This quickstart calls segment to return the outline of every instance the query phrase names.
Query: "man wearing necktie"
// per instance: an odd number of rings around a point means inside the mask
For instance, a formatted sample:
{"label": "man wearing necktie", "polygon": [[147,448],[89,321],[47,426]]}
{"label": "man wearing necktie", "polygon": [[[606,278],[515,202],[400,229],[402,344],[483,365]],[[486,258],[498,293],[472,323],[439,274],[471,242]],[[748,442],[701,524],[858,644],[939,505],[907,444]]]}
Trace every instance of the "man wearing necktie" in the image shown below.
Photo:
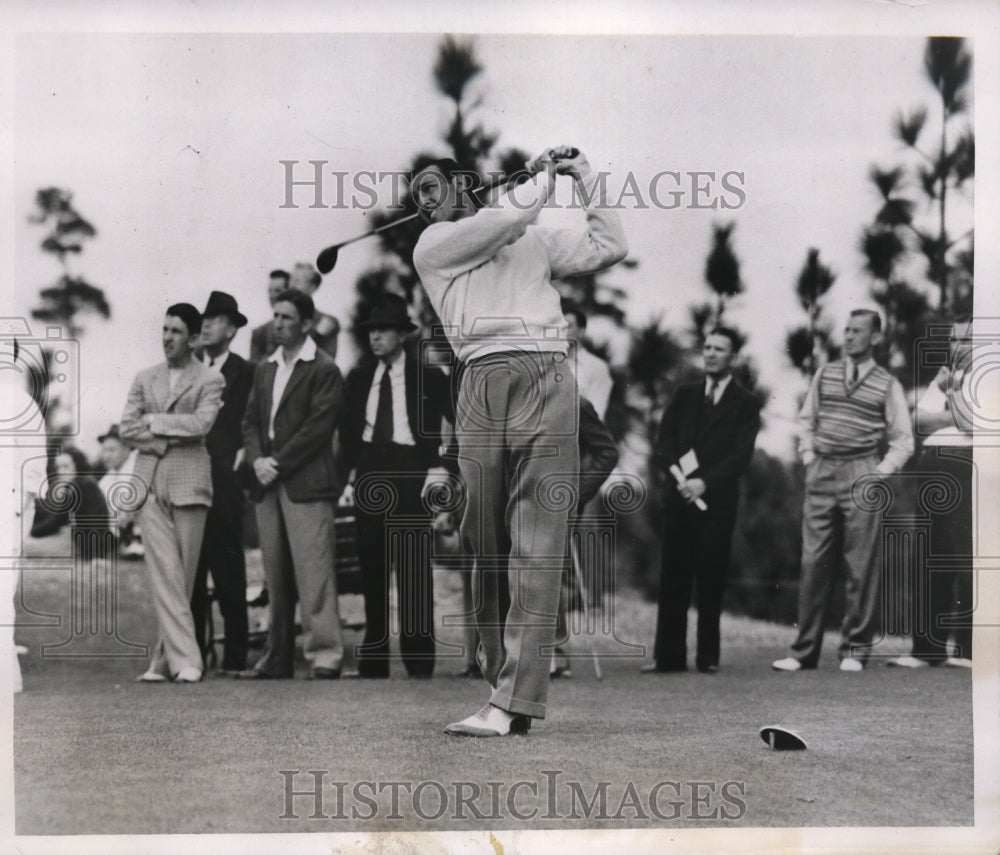
{"label": "man wearing necktie", "polygon": [[857,480],[866,476],[886,477],[901,468],[913,452],[914,440],[904,392],[896,378],[875,363],[872,352],[881,340],[881,318],[876,311],[859,309],[851,312],[844,333],[844,358],[822,366],[813,378],[800,413],[799,451],[806,468],[801,575],[799,591],[798,630],[791,656],[772,662],[774,670],[790,672],[816,668],[820,656],[826,616],[836,578],[842,562],[846,573],[846,594],[839,652],[841,672],[863,671],[877,627],[882,572],[879,512],[862,507],[852,492]]}
{"label": "man wearing necktie", "polygon": [[432,573],[430,563],[430,517],[423,498],[435,482],[447,477],[439,457],[442,418],[450,418],[450,397],[447,378],[440,369],[427,365],[418,350],[405,345],[405,336],[417,328],[409,319],[405,299],[393,294],[384,295],[358,328],[367,331],[373,359],[364,360],[348,374],[345,417],[341,426],[342,457],[353,469],[343,501],[355,503],[358,549],[365,600],[366,626],[364,642],[357,650],[359,677],[366,678],[389,677],[389,576],[394,568],[397,575],[401,656],[409,677],[417,679],[431,678],[435,662]]}
{"label": "man wearing necktie", "polygon": [[238,330],[247,324],[247,319],[239,310],[237,300],[226,292],[212,291],[202,314],[201,361],[225,380],[222,407],[205,441],[212,463],[213,500],[208,514],[191,604],[196,634],[203,656],[207,655],[213,640],[206,637],[208,608],[207,579],[210,572],[225,631],[221,674],[233,674],[246,668],[248,641],[248,623],[246,601],[246,568],[243,539],[243,484],[239,473],[243,458],[243,441],[241,425],[253,383],[255,364],[230,351],[230,345]]}
{"label": "man wearing necktie", "polygon": [[696,667],[705,674],[718,671],[720,655],[720,615],[738,499],[739,479],[751,460],[760,423],[757,400],[732,377],[731,366],[740,341],[734,331],[718,326],[706,336],[703,348],[705,381],[681,385],[664,412],[654,452],[658,463],[667,476],[657,624],[653,655],[655,662],[642,668],[643,673],[687,671],[687,615],[693,592],[698,613]]}

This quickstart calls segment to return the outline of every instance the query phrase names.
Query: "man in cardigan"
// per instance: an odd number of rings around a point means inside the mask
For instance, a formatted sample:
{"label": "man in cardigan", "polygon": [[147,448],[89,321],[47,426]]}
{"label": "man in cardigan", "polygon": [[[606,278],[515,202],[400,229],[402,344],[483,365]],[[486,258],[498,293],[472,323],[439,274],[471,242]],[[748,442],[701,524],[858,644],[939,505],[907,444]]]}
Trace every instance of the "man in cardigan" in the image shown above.
{"label": "man in cardigan", "polygon": [[245,669],[248,644],[248,621],[246,603],[246,567],[243,542],[243,484],[239,473],[243,457],[242,420],[253,384],[254,364],[231,352],[230,345],[238,330],[247,324],[247,319],[239,310],[237,300],[226,292],[212,291],[202,316],[202,363],[225,379],[223,405],[205,442],[212,462],[213,499],[208,515],[192,600],[196,637],[205,656],[213,641],[206,637],[206,613],[210,606],[207,593],[207,578],[210,570],[217,602],[224,622],[225,637],[221,672],[226,675]]}
{"label": "man in cardigan", "polygon": [[263,561],[269,593],[269,631],[264,653],[253,669],[236,674],[243,679],[288,678],[294,674],[296,596],[299,600],[303,632],[303,653],[310,666],[310,679],[339,679],[343,653],[334,562],[334,502],[340,493],[332,452],[332,436],[339,420],[343,401],[343,379],[333,359],[318,347],[309,334],[315,311],[311,296],[288,288],[274,303],[276,351],[258,366],[242,426],[246,458],[256,478],[257,517]]}
{"label": "man in cardigan", "polygon": [[[414,266],[459,360],[456,423],[460,468],[468,499],[460,530],[466,551],[474,557],[473,581],[485,676],[494,688],[488,703],[478,712],[444,729],[455,736],[492,737],[527,732],[532,717],[544,718],[561,576],[565,559],[569,507],[552,498],[552,491],[578,471],[576,381],[566,364],[565,320],[551,279],[601,270],[623,259],[628,249],[617,215],[605,201],[602,185],[581,153],[565,146],[547,151],[527,166],[535,177],[503,194],[496,203],[477,211],[454,162],[437,161],[414,177],[410,190],[428,223],[414,250]],[[557,173],[570,176],[584,202],[586,229],[557,231],[533,225],[553,189]],[[505,584],[510,596],[510,608],[502,609]]]}
{"label": "man in cardigan", "polygon": [[[914,440],[904,393],[897,379],[874,363],[873,351],[881,340],[881,317],[872,310],[853,310],[844,332],[844,359],[826,364],[814,376],[799,416],[801,431],[799,451],[806,468],[801,579],[799,593],[798,634],[789,657],[774,661],[773,669],[790,672],[817,667],[833,583],[842,559],[847,573],[845,607],[839,652],[841,671],[856,672],[864,668],[877,626],[882,570],[879,513],[859,507],[851,490],[858,479],[869,475],[886,476],[898,470],[913,453]],[[884,442],[888,450],[879,455]]]}
{"label": "man in cardigan", "polygon": [[[698,612],[696,666],[701,673],[715,673],[720,659],[720,616],[739,492],[739,480],[751,460],[760,423],[759,406],[755,398],[732,377],[731,365],[739,346],[738,336],[728,328],[717,327],[706,336],[703,348],[705,380],[680,386],[664,412],[655,449],[658,463],[667,477],[660,581],[654,655],[655,663],[642,667],[643,672],[674,672],[687,670],[687,615],[694,588]],[[689,476],[678,480],[673,471]]]}
{"label": "man in cardigan", "polygon": [[[407,521],[407,533],[423,526],[429,542],[430,519],[422,498],[437,480],[448,477],[439,455],[442,419],[450,416],[450,388],[442,370],[425,364],[418,349],[403,345],[406,334],[417,329],[408,316],[404,298],[388,293],[375,305],[368,319],[357,326],[367,331],[374,360],[364,360],[347,377],[345,415],[340,431],[344,459],[352,464],[356,513],[358,553],[363,577],[366,623],[364,643],[357,649],[358,675],[364,678],[389,677],[389,575],[394,566],[397,575],[401,657],[410,678],[431,678],[434,666],[433,588],[429,549],[421,549],[419,531],[410,548],[389,550],[390,526],[397,528]],[[387,489],[395,496],[391,508],[372,500],[372,496]]]}

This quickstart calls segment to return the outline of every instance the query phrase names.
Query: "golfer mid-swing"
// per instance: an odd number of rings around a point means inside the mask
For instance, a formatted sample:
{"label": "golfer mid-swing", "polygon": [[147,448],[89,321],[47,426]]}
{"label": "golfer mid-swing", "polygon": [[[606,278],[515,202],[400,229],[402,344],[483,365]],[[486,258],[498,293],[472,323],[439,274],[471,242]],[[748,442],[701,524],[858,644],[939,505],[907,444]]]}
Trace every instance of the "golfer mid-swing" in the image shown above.
{"label": "golfer mid-swing", "polygon": [[[580,152],[567,146],[548,150],[526,166],[532,178],[502,195],[496,203],[477,210],[454,161],[438,161],[414,176],[410,191],[429,224],[416,245],[413,262],[459,361],[455,429],[459,447],[459,466],[468,497],[461,529],[463,546],[474,559],[473,590],[483,672],[493,688],[488,704],[474,714],[445,728],[447,734],[485,737],[527,732],[531,718],[544,718],[569,513],[575,502],[565,500],[564,485],[573,483],[579,466],[577,444],[577,391],[572,367],[567,365],[566,324],[552,279],[597,271],[622,260],[628,249],[617,215],[604,202],[603,187]],[[556,174],[571,176],[578,184],[574,199],[583,203],[588,227],[580,231],[547,229],[532,224],[553,191]]]}

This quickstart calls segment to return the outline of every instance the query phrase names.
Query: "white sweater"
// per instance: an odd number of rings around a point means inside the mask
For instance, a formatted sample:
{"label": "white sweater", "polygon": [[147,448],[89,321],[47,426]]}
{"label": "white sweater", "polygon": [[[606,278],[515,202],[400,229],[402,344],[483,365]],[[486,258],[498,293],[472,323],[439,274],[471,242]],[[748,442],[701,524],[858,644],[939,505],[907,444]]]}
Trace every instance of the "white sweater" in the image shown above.
{"label": "white sweater", "polygon": [[545,228],[532,225],[549,196],[550,181],[544,172],[504,194],[497,204],[458,221],[431,224],[421,235],[414,252],[414,264],[430,300],[445,327],[445,332],[461,361],[493,353],[517,351],[567,352],[564,323],[559,294],[551,283],[552,279],[592,272],[611,266],[627,255],[627,246],[617,213],[604,206],[603,194],[595,191],[596,177],[592,172],[582,179],[588,228],[584,232]]}

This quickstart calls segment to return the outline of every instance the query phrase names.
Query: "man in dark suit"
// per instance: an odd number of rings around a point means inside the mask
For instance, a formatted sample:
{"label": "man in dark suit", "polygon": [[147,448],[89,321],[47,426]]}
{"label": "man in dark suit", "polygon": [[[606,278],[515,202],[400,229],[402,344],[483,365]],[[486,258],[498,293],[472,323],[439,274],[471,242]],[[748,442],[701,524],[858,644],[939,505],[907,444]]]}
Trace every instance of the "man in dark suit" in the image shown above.
{"label": "man in dark suit", "polygon": [[[265,323],[252,329],[250,348],[250,359],[255,363],[261,362],[273,353],[277,346],[274,340],[274,323],[272,318]],[[280,269],[270,271],[268,283],[268,302],[272,309],[278,296],[289,287],[290,276],[287,271]]]}
{"label": "man in dark suit", "polygon": [[[404,346],[405,336],[417,328],[409,319],[404,298],[388,293],[375,305],[369,318],[357,326],[367,331],[374,360],[367,360],[351,371],[347,379],[346,410],[340,433],[344,459],[353,463],[358,545],[365,595],[366,627],[364,643],[358,650],[359,677],[382,678],[389,677],[389,578],[394,550],[387,549],[389,527],[405,519],[427,529],[425,544],[430,542],[430,518],[422,498],[435,481],[447,477],[439,456],[442,418],[451,417],[448,380],[441,370],[425,364],[418,349]],[[431,678],[436,660],[433,626],[433,590],[429,548],[396,553],[401,655],[410,678]],[[385,484],[397,500],[389,509],[375,500]]]}
{"label": "man in dark suit", "polygon": [[248,643],[248,623],[246,605],[246,566],[243,545],[243,491],[239,472],[243,458],[242,420],[252,388],[255,365],[229,350],[236,332],[247,324],[247,319],[239,310],[237,300],[227,293],[212,290],[202,317],[202,363],[225,379],[222,407],[206,440],[212,468],[213,498],[208,514],[191,604],[196,634],[203,656],[207,655],[213,640],[206,637],[206,617],[208,608],[207,579],[210,570],[219,608],[224,622],[225,638],[221,672],[227,675],[245,669]]}
{"label": "man in dark suit", "polygon": [[657,624],[653,664],[642,667],[644,672],[671,672],[687,670],[687,614],[694,587],[698,614],[696,666],[704,674],[718,671],[720,648],[719,623],[739,491],[739,478],[750,463],[760,422],[758,403],[731,375],[731,364],[740,342],[735,332],[718,326],[707,335],[703,347],[705,381],[680,386],[664,413],[655,449],[656,459],[667,478]]}
{"label": "man in dark suit", "polygon": [[[310,263],[300,262],[295,265],[291,275],[281,270],[272,271],[269,283],[269,300],[274,306],[274,295],[286,289],[277,287],[283,278],[287,288],[291,288],[312,296],[322,282],[322,276]],[[337,354],[340,324],[336,317],[316,310],[309,334],[317,346],[334,358]],[[273,320],[253,330],[251,341],[251,359],[260,362],[270,356],[278,346],[274,333],[274,324]]]}
{"label": "man in dark suit", "polygon": [[294,675],[296,594],[299,602],[303,634],[303,653],[310,666],[311,679],[336,679],[340,677],[343,647],[334,562],[334,502],[340,493],[332,451],[332,437],[341,415],[344,381],[333,359],[317,347],[309,334],[315,311],[311,297],[289,288],[277,298],[274,308],[275,336],[280,347],[257,368],[242,427],[246,458],[256,478],[257,517],[269,596],[270,625],[264,654],[252,670],[239,672],[240,678],[288,678]]}

